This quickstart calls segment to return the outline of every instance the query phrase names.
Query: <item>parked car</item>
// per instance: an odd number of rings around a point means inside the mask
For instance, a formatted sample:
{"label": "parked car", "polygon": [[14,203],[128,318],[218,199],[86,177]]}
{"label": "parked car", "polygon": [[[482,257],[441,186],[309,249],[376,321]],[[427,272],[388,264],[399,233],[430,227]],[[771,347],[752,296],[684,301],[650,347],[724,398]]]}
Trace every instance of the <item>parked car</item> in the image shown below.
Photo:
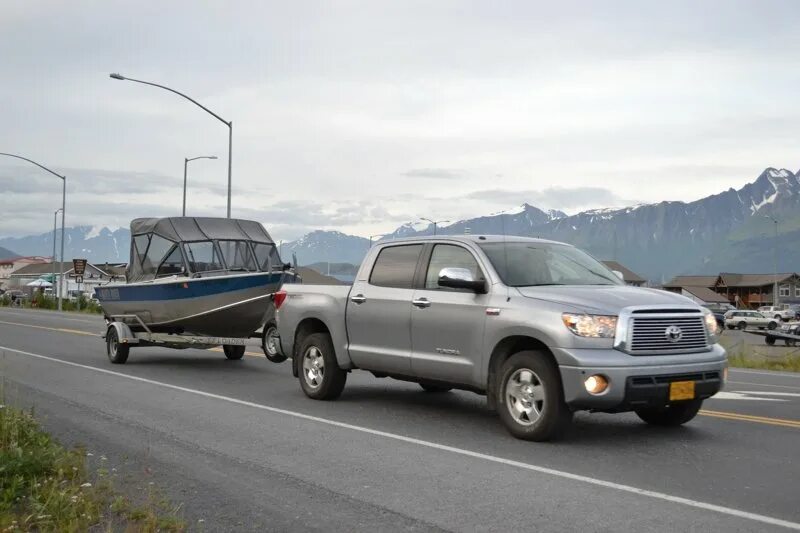
{"label": "parked car", "polygon": [[737,329],[744,330],[750,327],[755,327],[759,329],[767,329],[772,330],[778,328],[780,319],[769,317],[757,311],[739,310],[725,312],[725,326],[729,329]]}
{"label": "parked car", "polygon": [[293,370],[305,395],[316,400],[333,400],[341,394],[349,372],[360,368],[374,375],[418,383],[425,392],[442,393],[456,387],[485,395],[511,434],[518,438],[541,441],[561,436],[577,410],[611,412],[635,411],[646,423],[675,427],[694,418],[705,399],[715,395],[723,384],[727,363],[725,350],[717,343],[716,323],[712,313],[679,294],[628,286],[598,261],[570,245],[532,238],[485,236],[442,236],[389,240],[370,248],[352,285],[285,285],[275,295],[280,351],[293,359]]}
{"label": "parked car", "polygon": [[724,330],[725,326],[724,322],[725,320],[725,313],[728,311],[737,309],[731,304],[721,303],[707,303],[702,306],[710,310],[714,316],[717,323],[717,329],[721,331]]}
{"label": "parked car", "polygon": [[800,304],[789,304],[788,306],[790,310],[794,313],[794,316],[789,320],[800,320]]}
{"label": "parked car", "polygon": [[759,312],[766,316],[774,318],[778,320],[790,320],[795,319],[796,313],[786,305],[782,305],[778,306],[763,306],[758,308],[758,312]]}

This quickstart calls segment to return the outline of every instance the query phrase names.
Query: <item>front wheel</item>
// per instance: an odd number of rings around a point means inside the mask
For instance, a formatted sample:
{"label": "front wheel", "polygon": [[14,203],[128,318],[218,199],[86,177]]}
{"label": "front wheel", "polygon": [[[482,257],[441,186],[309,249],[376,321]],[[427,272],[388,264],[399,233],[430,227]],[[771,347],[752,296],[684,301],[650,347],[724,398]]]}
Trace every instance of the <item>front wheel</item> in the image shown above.
{"label": "front wheel", "polygon": [[128,358],[130,346],[126,343],[120,343],[116,327],[109,326],[106,337],[107,353],[109,359],[112,364],[125,364]]}
{"label": "front wheel", "polygon": [[232,360],[238,360],[242,359],[245,353],[245,345],[223,345],[223,351],[227,359]]}
{"label": "front wheel", "polygon": [[692,401],[677,403],[661,408],[649,408],[636,410],[636,414],[645,422],[652,425],[672,427],[684,424],[692,420],[698,413],[702,406],[703,400],[694,400]]}
{"label": "front wheel", "polygon": [[286,356],[280,354],[278,346],[279,340],[276,322],[269,321],[264,328],[262,339],[262,348],[266,357],[270,362],[277,363],[281,363],[287,360]]}
{"label": "front wheel", "polygon": [[300,345],[299,378],[302,390],[310,398],[320,400],[333,400],[340,396],[346,383],[347,373],[338,366],[332,341],[330,335],[326,333],[315,333],[306,337]]}
{"label": "front wheel", "polygon": [[747,326],[746,322],[742,321],[740,321],[737,326],[739,330],[745,330]]}
{"label": "front wheel", "polygon": [[548,355],[539,351],[523,351],[509,357],[502,366],[496,388],[498,411],[500,418],[510,433],[521,440],[544,441],[556,439],[562,436],[570,425],[573,414],[564,401],[562,384],[557,367]]}

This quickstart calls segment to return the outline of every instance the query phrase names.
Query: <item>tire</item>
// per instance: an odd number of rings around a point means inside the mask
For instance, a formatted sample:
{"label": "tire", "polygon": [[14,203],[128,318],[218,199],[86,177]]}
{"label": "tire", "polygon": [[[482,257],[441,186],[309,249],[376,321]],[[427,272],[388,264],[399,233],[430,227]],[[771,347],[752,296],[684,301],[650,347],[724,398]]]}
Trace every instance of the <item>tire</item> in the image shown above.
{"label": "tire", "polygon": [[693,400],[691,401],[677,403],[661,408],[649,408],[636,410],[636,414],[645,422],[652,425],[668,427],[675,427],[686,423],[690,421],[696,416],[703,404],[703,400]]}
{"label": "tire", "polygon": [[746,322],[742,321],[741,321],[737,324],[737,328],[740,330],[745,330],[747,326]]}
{"label": "tire", "polygon": [[767,345],[775,345],[776,340],[775,337],[767,336],[765,336],[765,341]]}
{"label": "tire", "polygon": [[223,351],[227,359],[232,360],[238,360],[242,359],[245,353],[245,345],[223,345]]}
{"label": "tire", "polygon": [[277,324],[273,321],[269,321],[264,327],[262,338],[262,348],[267,359],[274,363],[281,363],[287,360],[287,357],[279,353],[278,348],[274,343],[278,342],[277,339]]}
{"label": "tire", "polygon": [[347,373],[338,366],[332,341],[330,335],[326,333],[314,333],[304,338],[300,345],[298,368],[298,375],[303,392],[310,398],[317,400],[334,400],[340,396],[346,383]]}
{"label": "tire", "polygon": [[797,341],[793,339],[785,339],[785,342],[786,346],[791,347],[796,347],[797,345]]}
{"label": "tire", "polygon": [[509,357],[501,367],[496,388],[496,402],[499,416],[509,432],[515,437],[523,440],[540,441],[555,440],[562,436],[570,425],[573,414],[564,401],[562,381],[556,365],[548,355],[539,351],[523,351]]}
{"label": "tire", "polygon": [[778,327],[778,323],[774,322],[770,322],[767,327],[768,330],[774,330]]}
{"label": "tire", "polygon": [[727,327],[726,325],[727,329],[732,330],[736,328],[732,325],[728,325]]}
{"label": "tire", "polygon": [[116,328],[112,326],[107,329],[106,342],[107,353],[109,360],[112,364],[125,364],[129,355],[130,346],[127,344],[119,342],[119,337]]}
{"label": "tire", "polygon": [[427,393],[442,393],[449,392],[453,387],[443,386],[427,383],[419,383],[420,387]]}

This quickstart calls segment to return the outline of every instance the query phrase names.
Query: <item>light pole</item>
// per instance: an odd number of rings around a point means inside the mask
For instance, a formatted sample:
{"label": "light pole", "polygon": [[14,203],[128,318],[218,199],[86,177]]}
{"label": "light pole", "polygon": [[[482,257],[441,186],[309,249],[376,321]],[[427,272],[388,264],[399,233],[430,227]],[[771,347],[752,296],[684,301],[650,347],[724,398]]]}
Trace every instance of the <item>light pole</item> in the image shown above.
{"label": "light pole", "polygon": [[[53,266],[53,283],[56,283],[56,272],[57,274],[56,265],[57,265],[56,260],[56,247],[57,233],[56,235],[57,227],[57,214],[63,209],[59,208],[60,209],[55,210],[54,214],[53,245],[53,254],[52,258]],[[58,289],[58,287],[55,288]]]}
{"label": "light pole", "polygon": [[[186,217],[186,206],[187,184],[187,170],[188,162],[193,161],[199,159],[210,159],[215,160],[218,158],[215,156],[199,156],[192,158],[185,158],[184,171],[183,197],[182,216]],[[230,219],[230,212],[229,217]]]}
{"label": "light pole", "polygon": [[[60,175],[48,168],[30,159],[20,156],[8,153],[0,153],[0,155],[20,159],[29,162],[50,173],[56,176],[62,180],[62,184],[61,233],[61,251],[60,255],[63,262],[64,251],[65,213],[66,183],[66,176]],[[62,302],[63,296],[61,288],[61,283],[63,276],[63,272],[59,272],[58,311],[62,311]]]}
{"label": "light pole", "polygon": [[778,283],[777,272],[777,257],[778,235],[778,220],[770,215],[762,215],[763,217],[771,220],[774,224],[775,233],[774,237],[773,246],[773,265],[774,269],[773,298],[773,306],[777,306],[779,299]]}
{"label": "light pole", "polygon": [[116,73],[111,73],[110,77],[117,80],[122,80],[135,82],[160,88],[174,93],[188,100],[216,118],[223,123],[229,128],[228,175],[227,218],[231,218],[231,208],[232,168],[232,121],[227,121],[192,98],[178,91],[165,86],[150,82],[129,78]]}
{"label": "light pole", "polygon": [[441,220],[435,221],[427,218],[421,217],[420,216],[420,220],[426,221],[432,224],[433,226],[433,235],[435,236],[437,232],[437,228],[438,224],[443,223],[448,223],[451,221],[447,220]]}

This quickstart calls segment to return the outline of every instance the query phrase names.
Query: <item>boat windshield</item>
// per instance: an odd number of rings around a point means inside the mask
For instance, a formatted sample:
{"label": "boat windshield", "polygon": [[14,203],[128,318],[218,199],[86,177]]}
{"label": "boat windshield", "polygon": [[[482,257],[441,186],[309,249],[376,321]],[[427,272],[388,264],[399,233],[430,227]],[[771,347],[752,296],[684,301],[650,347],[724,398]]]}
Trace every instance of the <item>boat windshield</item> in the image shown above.
{"label": "boat windshield", "polygon": [[497,242],[480,245],[490,260],[498,274],[506,285],[516,287],[552,285],[623,285],[622,281],[610,270],[601,263],[585,253],[571,246],[561,244],[544,242]]}
{"label": "boat windshield", "polygon": [[239,240],[220,240],[218,242],[223,258],[228,270],[233,271],[257,271],[258,269],[248,242]]}
{"label": "boat windshield", "polygon": [[256,261],[261,270],[267,272],[275,270],[280,270],[282,267],[282,263],[278,254],[277,248],[274,244],[254,243],[253,247],[254,249]]}
{"label": "boat windshield", "polygon": [[194,273],[199,273],[223,270],[223,264],[218,252],[212,241],[196,242],[186,243],[185,247],[188,258],[189,266],[190,270]]}

